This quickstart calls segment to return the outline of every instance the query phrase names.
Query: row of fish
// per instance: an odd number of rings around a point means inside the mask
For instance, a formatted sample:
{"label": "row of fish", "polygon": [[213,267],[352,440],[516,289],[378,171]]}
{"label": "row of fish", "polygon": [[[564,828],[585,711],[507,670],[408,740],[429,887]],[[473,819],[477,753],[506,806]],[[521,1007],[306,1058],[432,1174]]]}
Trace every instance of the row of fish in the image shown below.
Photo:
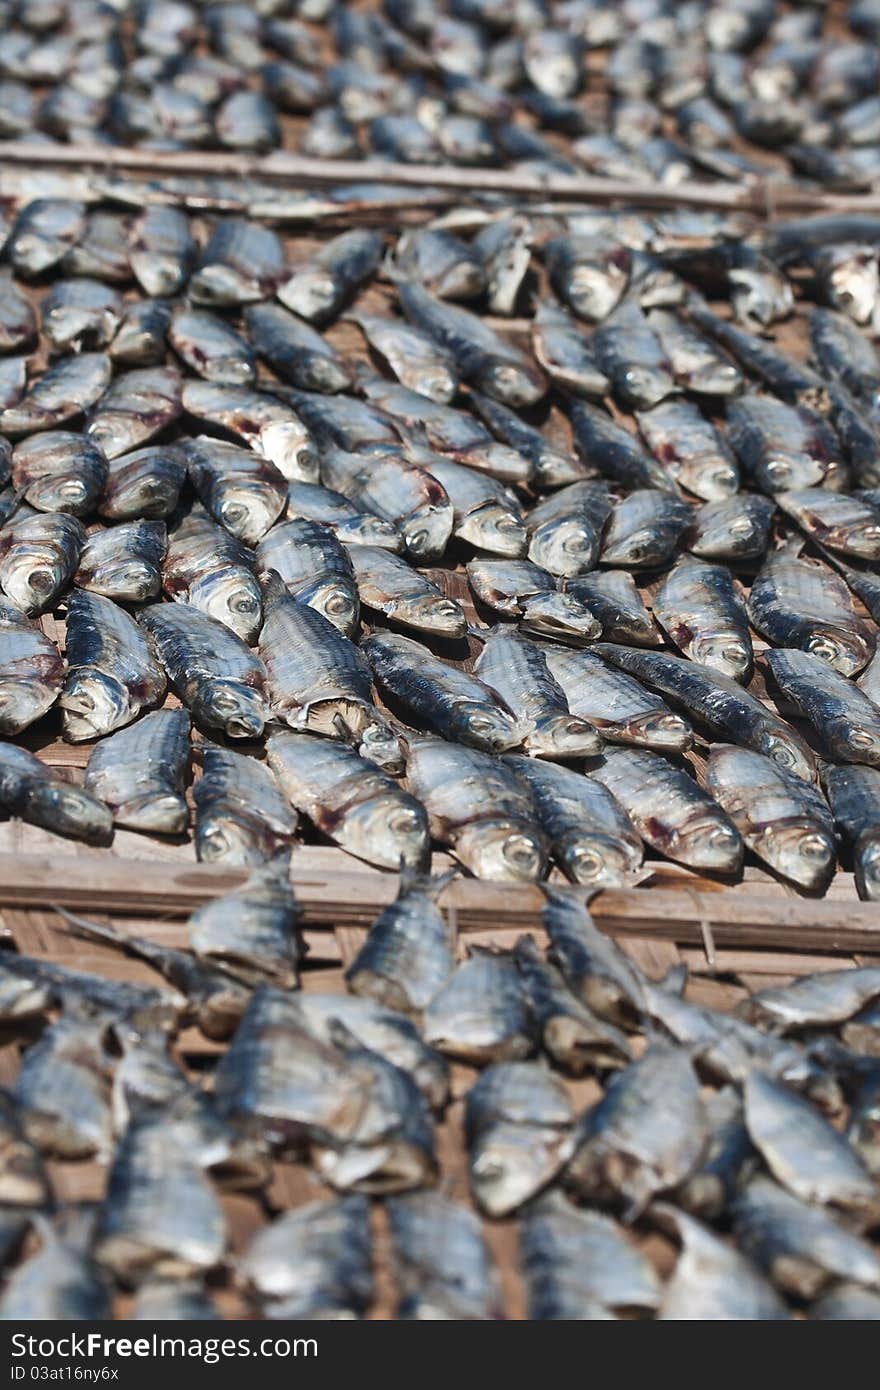
{"label": "row of fish", "polygon": [[220,148],[258,153],[287,145],[322,160],[374,157],[418,165],[508,166],[541,175],[589,173],[658,183],[779,177],[765,150],[784,155],[789,178],[843,191],[870,189],[878,179],[878,20],[872,0],[848,6],[845,38],[827,24],[824,6],[783,7],[774,0],[695,0],[683,7],[659,0],[613,5],[604,0],[530,0],[508,8],[492,0],[453,0],[441,8],[418,0],[390,0],[366,13],[328,0],[275,1],[254,9],[238,4],[156,0],[108,5],[91,0],[8,0],[3,9],[5,43],[0,65],[0,135],[12,140],[130,145],[157,150]]}
{"label": "row of fish", "polygon": [[[499,1281],[477,1215],[440,1193],[436,1126],[450,1100],[449,1061],[481,1069],[464,1098],[463,1125],[472,1202],[485,1218],[519,1217],[519,1256],[532,1318],[784,1318],[805,1305],[814,1318],[876,1318],[880,1313],[880,1257],[869,1236],[880,1220],[878,1086],[880,972],[872,966],[825,972],[747,996],[733,1015],[689,1002],[681,971],[655,981],[592,922],[580,890],[546,890],[546,955],[528,934],[512,950],[472,947],[463,960],[438,901],[446,883],[404,874],[397,900],[380,914],[346,973],[349,995],[301,993],[296,987],[302,942],[284,854],[232,892],[197,909],[188,921],[188,949],[174,949],[121,929],[63,914],[68,930],[149,962],[167,980],[164,988],[122,983],[4,951],[0,967],[0,1018],[24,1043],[20,1073],[1,1103],[0,1226],[7,1277],[0,1304],[4,1319],[108,1317],[114,1290],[134,1290],[136,1317],[217,1317],[206,1279],[225,1271],[254,1309],[271,1318],[356,1318],[372,1307],[376,1207],[388,1222],[398,1317],[480,1319],[504,1316]],[[221,1193],[258,1193],[270,1180],[272,1160],[308,1162],[331,1195],[275,1216],[233,1255]],[[55,1206],[44,1160],[88,1158],[109,1164],[107,1195],[98,1206]],[[230,1045],[196,1083],[169,1052],[169,1039],[189,1021]],[[629,1230],[657,1232],[679,1251],[665,1280]],[[594,1077],[600,1096],[579,1114],[564,1077]],[[18,1252],[31,1225],[40,1241],[22,1261]]]}

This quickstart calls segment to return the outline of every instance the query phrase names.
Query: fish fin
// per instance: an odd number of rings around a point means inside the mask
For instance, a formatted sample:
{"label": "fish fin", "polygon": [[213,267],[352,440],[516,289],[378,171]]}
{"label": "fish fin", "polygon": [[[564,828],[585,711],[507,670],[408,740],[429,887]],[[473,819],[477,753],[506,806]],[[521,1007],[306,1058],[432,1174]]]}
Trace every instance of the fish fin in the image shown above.
{"label": "fish fin", "polygon": [[58,904],[50,904],[51,909],[64,919],[68,930],[73,934],[84,939],[101,941],[126,949],[125,935],[109,924],[98,923],[72,913]]}

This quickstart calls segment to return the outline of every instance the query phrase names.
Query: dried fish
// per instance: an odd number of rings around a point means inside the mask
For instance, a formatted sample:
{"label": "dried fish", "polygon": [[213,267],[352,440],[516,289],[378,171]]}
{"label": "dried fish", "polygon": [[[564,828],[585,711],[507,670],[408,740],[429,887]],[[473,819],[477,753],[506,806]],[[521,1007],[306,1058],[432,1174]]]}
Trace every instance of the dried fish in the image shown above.
{"label": "dried fish", "polygon": [[97,744],[91,753],[84,780],[85,789],[111,808],[115,823],[133,829],[164,834],[181,834],[188,828],[189,814],[183,794],[189,765],[189,717],[184,710],[157,710],[135,723],[119,730]]}
{"label": "dried fish", "polygon": [[420,1013],[450,976],[455,966],[454,937],[436,903],[436,898],[446,885],[446,878],[433,881],[403,868],[396,901],[385,909],[371,926],[366,940],[346,973],[347,984],[354,993],[374,999],[380,1004],[409,1013]]}
{"label": "dried fish", "polygon": [[48,766],[23,748],[12,744],[5,744],[0,747],[0,807],[8,815],[53,832],[93,844],[109,844],[112,838],[112,818],[106,806],[78,787],[66,781],[57,770]]}
{"label": "dried fish", "polygon": [[594,1211],[577,1207],[556,1191],[545,1195],[524,1213],[520,1230],[521,1251],[528,1294],[529,1313],[531,1320],[605,1320],[613,1317],[616,1310],[654,1310],[661,1300],[661,1287],[651,1264],[627,1239],[622,1229],[611,1218]]}
{"label": "dried fish", "polygon": [[161,567],[167,548],[166,524],[159,520],[136,520],[92,533],[87,537],[73,582],[78,586],[120,602],[142,602],[159,594],[161,590]]}
{"label": "dried fish", "polygon": [[63,711],[64,737],[74,742],[108,734],[135,719],[141,710],[159,703],[165,692],[165,677],[151,638],[125,611],[106,598],[77,589],[70,597],[67,617],[66,652],[69,671],[59,702]]}
{"label": "dried fish", "polygon": [[0,599],[0,733],[7,736],[18,734],[48,711],[58,697],[64,682],[65,666],[55,643],[14,604]]}
{"label": "dried fish", "polygon": [[880,710],[850,681],[817,655],[793,649],[769,649],[764,655],[775,683],[815,730],[824,747],[839,761],[880,766]]}
{"label": "dried fish", "polygon": [[753,626],[775,645],[802,650],[820,658],[844,676],[855,675],[865,666],[871,653],[872,643],[870,629],[857,615],[847,584],[819,561],[798,556],[784,545],[767,558],[752,584],[748,601],[748,613]]}
{"label": "dried fish", "polygon": [[185,441],[182,447],[187,460],[190,479],[204,505],[214,518],[244,545],[254,546],[283,512],[286,502],[285,479],[274,464],[246,449],[202,435]]}
{"label": "dried fish", "polygon": [[684,557],[677,562],[664,578],[653,598],[653,610],[657,620],[677,647],[692,660],[743,683],[747,682],[752,672],[753,653],[745,604],[728,570],[720,565],[711,565],[697,559]]}
{"label": "dried fish", "polygon": [[253,567],[252,553],[224,528],[216,524],[198,508],[194,508],[170,533],[162,574],[164,590],[173,600],[189,604],[222,623],[248,644],[255,642],[262,622],[262,595]]}
{"label": "dried fish", "polygon": [[[683,751],[692,745],[693,735],[689,723],[670,709],[662,699],[646,689],[623,671],[613,669],[591,649],[582,650],[545,645],[543,649],[549,671],[562,688],[572,714],[591,723],[605,740],[673,751]],[[603,653],[607,644],[600,644]]]}
{"label": "dried fish", "polygon": [[589,756],[599,751],[602,741],[592,724],[571,714],[564,692],[551,672],[543,650],[519,634],[500,626],[490,630],[474,667],[475,674],[500,696],[522,726],[527,729],[523,743],[525,750],[533,756],[544,758],[567,758]]}
{"label": "dried fish", "polygon": [[302,603],[310,605],[346,636],[353,637],[359,626],[359,598],[354,569],[348,552],[329,529],[320,523],[304,519],[292,519],[273,526],[261,539],[255,551],[255,568],[259,577],[275,572],[280,576],[290,594]]}
{"label": "dried fish", "polygon": [[82,435],[61,431],[47,431],[19,443],[12,454],[12,483],[27,502],[39,510],[85,516],[93,511],[106,483],[108,471],[106,458],[100,446]]}
{"label": "dried fish", "polygon": [[100,446],[107,458],[113,458],[145,444],[176,420],[182,411],[180,377],[175,368],[159,366],[128,371],[115,378],[94,406],[90,416],[87,433],[92,442]]}
{"label": "dried fish", "polygon": [[573,1113],[565,1085],[540,1061],[503,1061],[486,1068],[468,1093],[465,1111],[465,1131],[468,1148],[471,1187],[477,1204],[488,1216],[501,1217],[513,1213],[550,1184],[568,1161],[573,1149]]}
{"label": "dried fish", "polygon": [[255,868],[242,886],[198,908],[190,917],[187,925],[191,949],[199,959],[221,966],[251,985],[264,981],[285,989],[297,988],[299,982],[298,968],[305,950],[299,930],[300,912],[290,879],[290,849],[282,848],[266,863]]}

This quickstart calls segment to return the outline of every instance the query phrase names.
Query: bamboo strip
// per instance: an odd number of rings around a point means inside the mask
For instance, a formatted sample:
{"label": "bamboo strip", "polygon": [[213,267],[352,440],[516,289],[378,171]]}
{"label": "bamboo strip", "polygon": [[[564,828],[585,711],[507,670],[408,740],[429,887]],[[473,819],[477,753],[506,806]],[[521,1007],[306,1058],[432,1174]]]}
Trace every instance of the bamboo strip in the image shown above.
{"label": "bamboo strip", "polygon": [[0,141],[0,163],[31,168],[61,167],[156,176],[189,176],[265,180],[292,187],[334,187],[350,184],[387,184],[433,192],[446,189],[457,201],[470,192],[605,204],[625,202],[657,207],[688,207],[750,212],[766,216],[793,213],[880,213],[880,194],[850,195],[832,194],[766,179],[747,184],[683,183],[670,187],[654,182],[627,181],[587,175],[551,175],[539,177],[521,170],[404,164],[372,159],[327,161],[280,151],[264,156],[198,150],[162,151],[83,144],[49,145],[19,141]]}

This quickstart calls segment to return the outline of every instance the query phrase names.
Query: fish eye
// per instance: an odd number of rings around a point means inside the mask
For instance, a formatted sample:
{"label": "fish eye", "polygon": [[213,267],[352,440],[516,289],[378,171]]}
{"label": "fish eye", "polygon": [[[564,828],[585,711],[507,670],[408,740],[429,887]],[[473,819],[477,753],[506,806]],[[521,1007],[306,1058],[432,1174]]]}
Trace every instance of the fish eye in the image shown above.
{"label": "fish eye", "polygon": [[401,808],[393,813],[389,818],[388,824],[393,833],[404,835],[410,833],[418,828],[418,816],[412,808]]}
{"label": "fish eye", "polygon": [[577,872],[578,881],[582,882],[586,879],[593,880],[599,877],[603,868],[603,859],[597,851],[585,848],[579,848],[572,852],[572,860]]}
{"label": "fish eye", "polygon": [[828,848],[824,839],[817,835],[809,835],[802,839],[799,846],[800,852],[805,858],[819,860],[825,858],[828,852]]}
{"label": "fish eye", "polygon": [[504,842],[502,846],[502,856],[514,867],[520,870],[530,870],[538,864],[538,856],[535,844],[526,835],[511,835]]}
{"label": "fish eye", "polygon": [[876,746],[877,740],[874,734],[867,730],[856,728],[849,731],[847,735],[847,741],[852,747],[862,750],[870,749]]}

